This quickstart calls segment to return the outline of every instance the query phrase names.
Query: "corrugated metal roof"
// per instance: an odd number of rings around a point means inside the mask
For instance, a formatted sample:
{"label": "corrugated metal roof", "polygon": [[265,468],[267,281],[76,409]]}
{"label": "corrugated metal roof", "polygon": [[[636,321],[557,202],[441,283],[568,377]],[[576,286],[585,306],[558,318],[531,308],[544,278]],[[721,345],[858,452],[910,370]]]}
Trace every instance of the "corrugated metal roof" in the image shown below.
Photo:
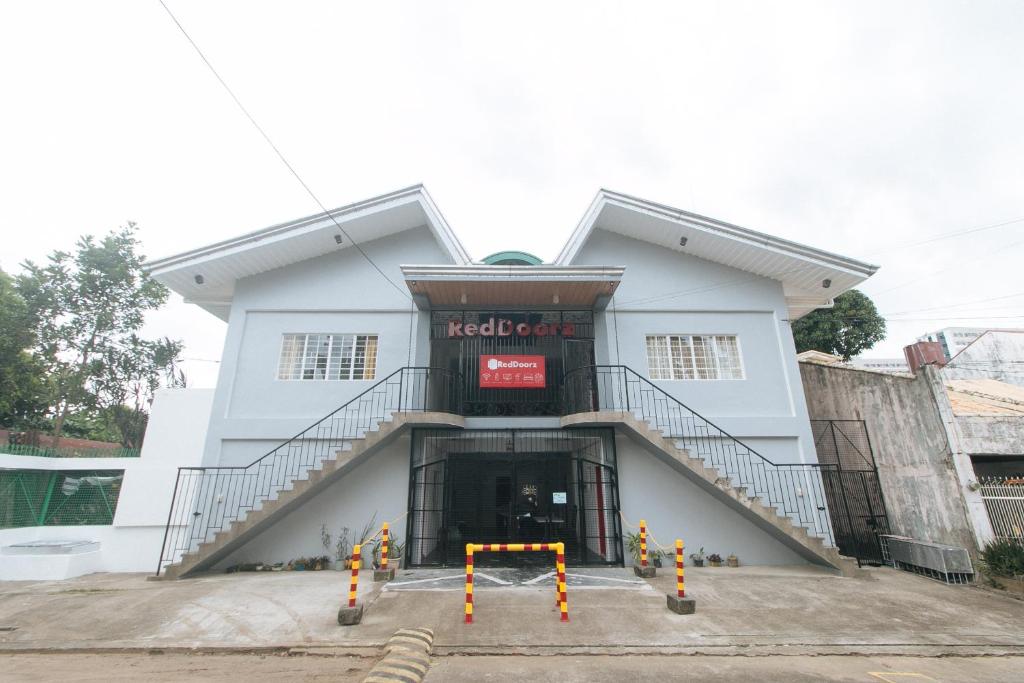
{"label": "corrugated metal roof", "polygon": [[990,379],[958,379],[945,381],[947,392],[955,415],[965,416],[969,415],[982,416],[1013,416],[1024,417],[1024,387],[1014,385]]}

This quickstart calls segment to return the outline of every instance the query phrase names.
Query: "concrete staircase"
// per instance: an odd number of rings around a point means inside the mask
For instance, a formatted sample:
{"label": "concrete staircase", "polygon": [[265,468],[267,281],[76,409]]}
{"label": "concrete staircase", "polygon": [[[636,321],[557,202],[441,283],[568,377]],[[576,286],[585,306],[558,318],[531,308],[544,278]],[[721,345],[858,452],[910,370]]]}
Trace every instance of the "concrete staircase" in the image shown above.
{"label": "concrete staircase", "polygon": [[826,545],[823,539],[808,532],[807,528],[796,524],[790,516],[782,514],[774,507],[765,504],[757,497],[748,496],[745,487],[735,486],[729,478],[721,476],[717,469],[707,466],[703,459],[678,446],[676,438],[667,435],[659,428],[635,416],[632,412],[601,410],[601,411],[577,413],[561,418],[562,428],[597,426],[612,426],[626,433],[660,459],[687,477],[713,496],[741,514],[808,561],[829,568],[849,577],[862,577],[866,575],[853,559],[840,555],[836,548]]}
{"label": "concrete staircase", "polygon": [[177,562],[164,567],[160,577],[168,579],[182,578],[208,569],[324,489],[410,429],[417,427],[465,427],[464,418],[453,414],[437,412],[398,412],[380,421],[377,429],[368,431],[362,436],[344,440],[345,446],[335,452],[335,457],[324,460],[320,467],[307,470],[278,493],[213,535],[209,540],[201,543],[193,550],[184,554]]}

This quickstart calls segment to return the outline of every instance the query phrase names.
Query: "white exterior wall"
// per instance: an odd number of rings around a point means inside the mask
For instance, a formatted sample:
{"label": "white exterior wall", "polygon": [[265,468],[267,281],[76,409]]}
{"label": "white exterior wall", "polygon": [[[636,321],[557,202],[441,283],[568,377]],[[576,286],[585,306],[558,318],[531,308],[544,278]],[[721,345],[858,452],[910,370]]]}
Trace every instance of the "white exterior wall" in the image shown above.
{"label": "white exterior wall", "polygon": [[944,379],[992,379],[1024,387],[1024,331],[986,331],[951,361],[943,370]]}
{"label": "white exterior wall", "polygon": [[[597,363],[624,364],[646,377],[648,373],[645,340],[646,334],[734,334],[738,336],[744,373],[743,380],[695,380],[654,382],[668,393],[775,462],[817,462],[782,286],[779,282],[597,229],[573,263],[577,265],[626,265],[626,272],[613,303],[598,319]],[[690,292],[686,295],[646,302],[650,298],[678,292]]]}
{"label": "white exterior wall", "polygon": [[126,572],[151,572],[156,570],[178,467],[199,466],[214,392],[208,389],[165,389],[157,392],[152,407],[143,448],[139,458],[53,458],[0,455],[0,468],[46,470],[124,470],[124,476],[113,523],[109,526],[43,526],[0,530],[0,548],[29,541],[60,540],[95,541],[99,543],[99,550],[79,555],[3,555],[0,564],[0,580],[27,580],[62,579],[97,571]]}
{"label": "white exterior wall", "polygon": [[[411,364],[425,365],[429,357],[426,314],[412,309],[409,301],[393,289],[358,252],[348,249],[242,280],[237,282],[203,459],[205,465],[246,465],[401,367]],[[285,381],[276,379],[282,340],[284,333],[377,333],[379,340],[375,381]],[[424,227],[360,245],[393,281],[404,287],[400,265],[415,263],[450,263],[450,257],[439,247],[428,228]]]}
{"label": "white exterior wall", "polygon": [[340,479],[237,550],[215,567],[215,571],[237,564],[261,562],[271,564],[303,557],[329,555],[334,559],[334,549],[324,551],[320,536],[321,525],[326,525],[334,540],[341,527],[348,526],[352,534],[358,534],[373,517],[377,526],[386,521],[391,522],[391,536],[399,542],[405,544],[409,467],[410,437],[408,433],[357,465]]}
{"label": "white exterior wall", "polygon": [[[677,471],[625,436],[616,435],[616,447],[621,512],[632,525],[644,518],[654,538],[664,547],[672,549],[676,538],[684,540],[687,556],[703,547],[706,554],[717,553],[723,557],[735,552],[742,564],[763,565],[784,565],[807,564],[806,560],[758,527],[752,522],[710,495]],[[623,537],[634,530],[623,526]],[[628,548],[624,548],[624,557],[630,562]]]}

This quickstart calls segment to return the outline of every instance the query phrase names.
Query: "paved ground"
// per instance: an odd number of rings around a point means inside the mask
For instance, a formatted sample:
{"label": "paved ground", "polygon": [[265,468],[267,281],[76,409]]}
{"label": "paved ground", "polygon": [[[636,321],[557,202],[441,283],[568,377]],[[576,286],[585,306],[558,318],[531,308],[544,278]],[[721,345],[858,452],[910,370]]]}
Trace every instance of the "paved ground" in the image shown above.
{"label": "paved ground", "polygon": [[[559,683],[617,683],[640,676],[657,680],[711,680],[731,683],[849,681],[872,683],[920,683],[943,682],[1007,683],[1024,679],[1024,659],[1017,657],[948,657],[786,656],[764,657],[726,656],[576,656],[538,657],[507,655],[470,657],[466,656],[435,657],[425,683],[549,681]],[[43,680],[78,681],[235,681],[301,679],[305,681],[357,681],[365,675],[377,659],[346,656],[316,656],[204,654],[166,654],[109,653],[103,654],[0,654],[0,680],[25,683]]]}
{"label": "paved ground", "polygon": [[95,575],[66,582],[0,582],[0,653],[52,648],[107,649],[241,648],[265,653],[281,651],[371,655],[398,627],[419,626],[435,629],[435,655],[570,654],[760,654],[971,655],[1024,654],[1024,603],[971,587],[953,587],[889,569],[871,570],[871,580],[846,579],[809,568],[748,568],[687,569],[688,593],[697,599],[697,615],[677,616],[664,609],[664,593],[674,589],[674,577],[669,570],[642,586],[623,570],[570,570],[569,624],[559,622],[549,576],[533,583],[489,569],[500,582],[478,581],[474,625],[463,625],[462,588],[458,571],[432,577],[416,572],[401,572],[393,587],[362,581],[359,598],[368,606],[362,625],[346,628],[336,625],[336,612],[347,590],[348,575],[336,571],[220,575],[173,582],[146,581],[141,575]]}
{"label": "paved ground", "polygon": [[966,683],[1007,683],[1024,680],[1024,659],[1013,657],[958,658],[781,656],[771,657],[669,656],[514,657],[452,657],[436,659],[425,680],[426,683],[492,682],[615,683],[640,677],[656,680],[717,681],[756,683],[775,681],[790,683],[816,683],[822,681],[849,681],[879,683]]}
{"label": "paved ground", "polygon": [[328,657],[289,656],[285,654],[257,655],[205,654],[181,654],[107,653],[103,654],[28,654],[0,655],[0,680],[14,682],[60,681],[64,682],[149,681],[238,681],[299,679],[303,681],[359,681],[378,659],[348,656]]}

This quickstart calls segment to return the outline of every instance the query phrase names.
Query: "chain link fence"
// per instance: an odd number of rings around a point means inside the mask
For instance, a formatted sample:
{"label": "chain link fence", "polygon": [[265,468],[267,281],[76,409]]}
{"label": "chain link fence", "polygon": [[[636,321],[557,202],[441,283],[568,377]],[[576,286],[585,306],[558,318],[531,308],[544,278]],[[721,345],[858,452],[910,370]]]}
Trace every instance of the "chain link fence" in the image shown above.
{"label": "chain link fence", "polygon": [[0,528],[45,526],[112,525],[123,478],[124,470],[96,471],[79,470],[65,471],[21,470],[0,470]]}

